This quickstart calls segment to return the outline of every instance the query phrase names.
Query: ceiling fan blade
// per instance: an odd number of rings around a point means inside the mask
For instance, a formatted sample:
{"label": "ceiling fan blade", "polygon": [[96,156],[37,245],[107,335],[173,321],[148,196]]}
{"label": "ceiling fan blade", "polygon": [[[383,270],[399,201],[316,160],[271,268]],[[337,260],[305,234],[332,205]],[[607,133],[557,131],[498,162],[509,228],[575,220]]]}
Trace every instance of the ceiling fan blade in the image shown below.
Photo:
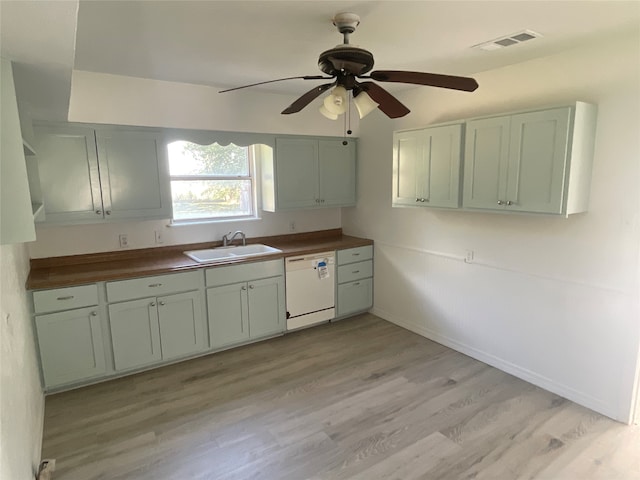
{"label": "ceiling fan blade", "polygon": [[370,72],[369,76],[374,80],[384,82],[395,82],[431,86],[471,92],[478,88],[478,84],[475,79],[468,77],[463,77],[437,74],[420,72],[383,70]]}
{"label": "ceiling fan blade", "polygon": [[266,84],[288,80],[297,79],[309,80],[330,79],[334,77],[329,77],[318,75],[313,76],[303,76],[289,77],[283,78],[267,81],[260,82],[232,88],[219,91],[218,93],[223,93],[232,91],[251,87]]}
{"label": "ceiling fan blade", "polygon": [[288,114],[297,113],[305,107],[321,94],[325,91],[332,87],[337,82],[332,82],[315,87],[309,91],[304,94],[292,103],[292,104],[280,113],[284,114]]}
{"label": "ceiling fan blade", "polygon": [[378,85],[372,82],[357,83],[358,90],[359,89],[366,92],[375,102],[379,104],[378,108],[390,118],[398,118],[407,115],[411,111],[388,92]]}

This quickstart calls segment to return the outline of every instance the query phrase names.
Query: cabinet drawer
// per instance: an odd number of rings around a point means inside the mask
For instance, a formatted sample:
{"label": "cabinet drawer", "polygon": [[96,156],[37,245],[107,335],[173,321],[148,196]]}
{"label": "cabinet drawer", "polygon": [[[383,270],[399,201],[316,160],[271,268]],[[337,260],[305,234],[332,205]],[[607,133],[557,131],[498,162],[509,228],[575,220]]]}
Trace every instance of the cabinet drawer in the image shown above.
{"label": "cabinet drawer", "polygon": [[67,310],[94,305],[98,305],[98,293],[96,284],[73,287],[68,287],[57,289],[37,291],[33,292],[34,307],[35,313],[49,312]]}
{"label": "cabinet drawer", "polygon": [[372,277],[373,273],[373,264],[372,260],[367,260],[365,261],[339,266],[337,274],[338,283],[342,283],[351,282],[360,279]]}
{"label": "cabinet drawer", "polygon": [[201,288],[201,271],[187,272],[147,277],[111,282],[106,283],[108,302],[115,302],[146,297],[157,296],[194,290]]}
{"label": "cabinet drawer", "polygon": [[243,282],[256,279],[272,277],[284,275],[284,263],[282,259],[252,263],[224,266],[213,268],[206,269],[206,285],[209,287]]}
{"label": "cabinet drawer", "polygon": [[366,279],[360,280],[354,282],[338,285],[337,316],[341,316],[369,309],[373,304],[373,281],[371,277]]}
{"label": "cabinet drawer", "polygon": [[337,259],[338,265],[340,265],[367,260],[373,258],[373,247],[374,246],[370,245],[365,246],[342,250],[337,250]]}

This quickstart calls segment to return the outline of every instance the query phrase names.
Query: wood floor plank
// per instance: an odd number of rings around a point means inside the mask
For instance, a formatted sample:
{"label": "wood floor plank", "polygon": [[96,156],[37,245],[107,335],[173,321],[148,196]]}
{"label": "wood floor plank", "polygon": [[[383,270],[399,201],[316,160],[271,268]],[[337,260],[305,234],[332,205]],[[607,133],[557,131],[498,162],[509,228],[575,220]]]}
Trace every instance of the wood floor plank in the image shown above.
{"label": "wood floor plank", "polygon": [[459,353],[370,315],[364,315],[119,379],[46,397],[43,457],[58,459],[54,480],[196,480],[407,479],[450,480],[454,479],[528,480],[640,479],[640,428],[620,424]]}

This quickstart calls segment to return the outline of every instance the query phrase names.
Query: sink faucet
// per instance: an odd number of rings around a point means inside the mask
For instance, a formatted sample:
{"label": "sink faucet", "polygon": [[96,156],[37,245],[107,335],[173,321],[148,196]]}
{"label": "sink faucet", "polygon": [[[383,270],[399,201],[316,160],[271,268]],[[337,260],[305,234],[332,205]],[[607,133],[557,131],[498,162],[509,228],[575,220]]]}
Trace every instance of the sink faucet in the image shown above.
{"label": "sink faucet", "polygon": [[231,244],[236,237],[239,236],[242,238],[242,246],[246,245],[246,236],[244,232],[240,231],[237,231],[232,234],[232,231],[222,237],[223,245],[225,247]]}

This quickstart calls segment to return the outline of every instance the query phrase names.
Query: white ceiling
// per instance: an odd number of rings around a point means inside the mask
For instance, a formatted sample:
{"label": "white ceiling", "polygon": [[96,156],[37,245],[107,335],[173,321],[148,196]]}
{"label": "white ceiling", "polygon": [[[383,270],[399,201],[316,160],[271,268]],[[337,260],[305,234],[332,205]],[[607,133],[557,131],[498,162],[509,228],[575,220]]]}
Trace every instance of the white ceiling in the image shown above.
{"label": "white ceiling", "polygon": [[[374,53],[377,69],[400,69],[466,75],[548,55],[625,30],[640,27],[640,1],[333,1],[79,1],[76,32],[75,1],[17,2],[2,0],[0,4],[2,21],[1,54],[16,61],[35,76],[39,69],[55,66],[70,73],[72,69],[223,87],[232,87],[281,77],[318,74],[317,57],[321,52],[343,42],[330,20],[336,12],[349,11],[360,15],[362,21],[350,41]],[[470,49],[472,45],[523,30],[529,29],[542,34],[543,38],[493,52]],[[294,80],[260,87],[265,91],[301,93],[311,88],[309,82]],[[22,92],[31,102],[44,100],[41,87],[39,92]],[[402,86],[387,85],[391,91]],[[56,81],[55,75],[49,74],[49,80]]]}

